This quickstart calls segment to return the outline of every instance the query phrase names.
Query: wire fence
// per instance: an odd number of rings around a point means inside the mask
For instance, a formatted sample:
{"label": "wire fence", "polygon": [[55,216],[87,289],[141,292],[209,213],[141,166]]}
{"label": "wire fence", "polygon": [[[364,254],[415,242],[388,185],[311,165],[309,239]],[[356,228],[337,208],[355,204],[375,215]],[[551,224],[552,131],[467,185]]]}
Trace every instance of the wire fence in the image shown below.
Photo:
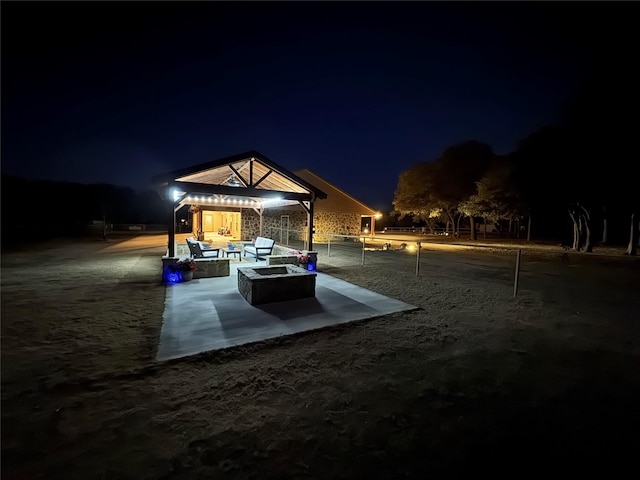
{"label": "wire fence", "polygon": [[[600,260],[597,255],[565,252],[559,245],[553,247],[532,244],[523,240],[519,244],[507,237],[495,237],[488,243],[477,242],[471,243],[451,237],[410,232],[391,233],[369,235],[355,235],[323,233],[314,235],[313,251],[317,252],[318,270],[335,268],[377,266],[384,271],[402,271],[408,282],[410,277],[436,278],[443,275],[455,276],[463,282],[468,277],[499,283],[511,290],[515,299],[524,285],[529,290],[534,284],[538,286],[552,278],[560,283],[556,290],[575,283],[575,279],[569,280],[569,275],[579,270],[567,268]],[[297,250],[309,250],[305,239],[307,234],[304,230],[281,229],[275,228],[265,229],[265,236],[274,239],[279,246]],[[579,281],[588,280],[580,277]]]}
{"label": "wire fence", "polygon": [[[496,260],[500,262],[503,275],[508,274],[513,281],[513,296],[517,296],[520,270],[521,250],[513,247],[473,246],[448,242],[429,241],[426,235],[410,230],[405,232],[397,232],[396,236],[387,234],[367,235],[324,234],[314,236],[313,251],[318,252],[318,261],[330,263],[333,258],[341,265],[364,265],[369,264],[384,265],[390,268],[396,268],[401,265],[405,268],[410,265],[415,276],[420,276],[421,271],[441,259],[443,252],[453,255],[463,250],[473,249],[480,254],[490,255],[497,258],[486,258],[486,263],[495,264]],[[305,231],[282,230],[274,226],[266,232],[269,237],[275,239],[278,244],[296,250],[308,250]],[[477,263],[481,266],[482,260],[478,257]]]}

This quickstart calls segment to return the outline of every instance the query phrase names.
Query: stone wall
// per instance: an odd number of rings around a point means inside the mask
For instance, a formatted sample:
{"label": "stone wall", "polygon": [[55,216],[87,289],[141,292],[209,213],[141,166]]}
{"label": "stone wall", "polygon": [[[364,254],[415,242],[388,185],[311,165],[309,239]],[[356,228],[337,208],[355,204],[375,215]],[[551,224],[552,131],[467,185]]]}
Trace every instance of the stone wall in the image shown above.
{"label": "stone wall", "polygon": [[315,296],[316,274],[291,264],[283,264],[278,266],[262,267],[238,267],[238,291],[250,304],[255,305],[306,298]]}
{"label": "stone wall", "polygon": [[230,258],[212,258],[208,259],[204,258],[196,258],[194,260],[197,266],[197,270],[194,273],[194,278],[205,278],[225,276],[230,276]]}
{"label": "stone wall", "polygon": [[241,240],[248,240],[253,239],[260,236],[260,216],[255,210],[251,209],[243,209],[241,215]]}
{"label": "stone wall", "polygon": [[[314,226],[315,230],[314,241],[322,243],[327,242],[326,233],[345,235],[359,235],[361,226],[361,216],[357,214],[349,214],[330,212],[323,212],[314,214]],[[279,241],[282,215],[289,215],[289,233],[291,239],[304,240],[306,230],[307,216],[305,211],[266,209],[264,216],[264,235]],[[260,235],[260,216],[252,209],[243,209],[242,216],[241,236],[243,240],[253,239]]]}
{"label": "stone wall", "polygon": [[357,214],[349,214],[330,212],[324,212],[314,215],[314,221],[315,233],[314,238],[314,242],[327,243],[327,236],[322,234],[358,235],[359,235],[361,227],[361,215]]}

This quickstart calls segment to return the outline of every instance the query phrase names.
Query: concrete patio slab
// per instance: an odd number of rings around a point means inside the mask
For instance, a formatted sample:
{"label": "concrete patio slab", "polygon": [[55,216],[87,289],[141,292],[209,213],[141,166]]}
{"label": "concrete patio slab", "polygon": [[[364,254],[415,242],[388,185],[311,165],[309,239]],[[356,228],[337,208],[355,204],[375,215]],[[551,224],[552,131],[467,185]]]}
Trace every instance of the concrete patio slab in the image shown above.
{"label": "concrete patio slab", "polygon": [[[157,356],[157,361],[163,361],[292,334],[418,308],[414,306],[357,286],[317,271],[315,297],[253,306],[242,297],[237,286],[237,267],[246,266],[247,262],[231,262],[231,276],[195,279],[189,282],[167,286],[161,333]],[[266,262],[262,262],[251,262],[252,267]]]}

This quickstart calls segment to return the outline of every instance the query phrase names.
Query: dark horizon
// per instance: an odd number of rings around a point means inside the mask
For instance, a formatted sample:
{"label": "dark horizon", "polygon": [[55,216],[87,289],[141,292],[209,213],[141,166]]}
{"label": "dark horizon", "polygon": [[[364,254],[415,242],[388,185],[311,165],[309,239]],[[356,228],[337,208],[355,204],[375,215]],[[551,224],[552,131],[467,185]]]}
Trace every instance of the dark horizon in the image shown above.
{"label": "dark horizon", "polygon": [[289,170],[308,168],[377,210],[389,210],[399,174],[418,162],[434,160],[448,145],[474,139],[489,144],[498,155],[513,152],[519,141],[542,126],[561,122],[567,107],[588,82],[601,76],[603,61],[615,47],[621,59],[630,45],[619,43],[629,14],[627,5],[614,3],[354,2],[2,2],[2,172],[27,178],[127,186],[139,191],[149,188],[152,176],[255,149]]}

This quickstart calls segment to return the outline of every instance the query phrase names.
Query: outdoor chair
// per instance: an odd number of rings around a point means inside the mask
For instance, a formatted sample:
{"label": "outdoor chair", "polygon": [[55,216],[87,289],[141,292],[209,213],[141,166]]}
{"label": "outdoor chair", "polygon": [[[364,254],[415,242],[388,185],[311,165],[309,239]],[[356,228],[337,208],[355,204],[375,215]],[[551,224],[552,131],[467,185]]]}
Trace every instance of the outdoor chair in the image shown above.
{"label": "outdoor chair", "polygon": [[276,240],[262,237],[257,237],[255,243],[251,245],[245,245],[244,250],[244,256],[246,257],[248,253],[255,256],[256,262],[259,260],[260,256],[266,256],[271,255]]}
{"label": "outdoor chair", "polygon": [[192,239],[187,238],[187,244],[192,257],[195,258],[219,258],[220,254],[219,255],[220,249],[218,248],[203,248],[200,242]]}

